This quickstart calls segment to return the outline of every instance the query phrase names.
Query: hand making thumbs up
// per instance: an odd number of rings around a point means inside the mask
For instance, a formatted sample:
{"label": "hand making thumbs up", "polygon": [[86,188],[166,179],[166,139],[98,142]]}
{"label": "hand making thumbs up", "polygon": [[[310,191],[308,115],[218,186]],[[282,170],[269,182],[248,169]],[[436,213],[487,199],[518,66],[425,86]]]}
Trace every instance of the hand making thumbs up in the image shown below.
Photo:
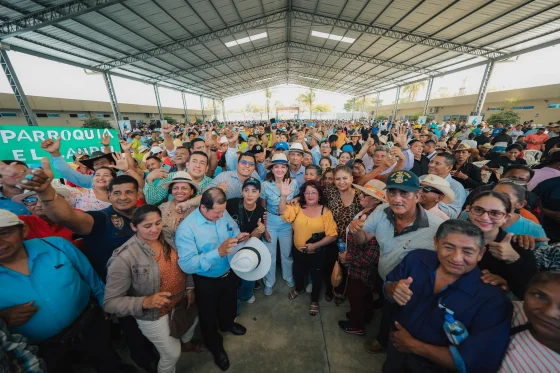
{"label": "hand making thumbs up", "polygon": [[402,306],[406,305],[411,298],[413,293],[409,288],[413,281],[411,277],[406,278],[408,279],[404,279],[385,285],[385,290],[388,297],[392,299],[398,304]]}
{"label": "hand making thumbs up", "polygon": [[490,242],[488,245],[489,252],[497,259],[505,261],[509,263],[516,261],[520,257],[518,253],[514,250],[511,244],[512,239],[513,235],[512,233],[508,233],[501,242]]}
{"label": "hand making thumbs up", "polygon": [[42,199],[40,194],[47,194],[51,196],[57,193],[51,185],[51,181],[53,180],[53,172],[50,166],[50,161],[48,157],[44,157],[41,161],[41,165],[42,169],[38,168],[34,169],[29,169],[26,174],[24,178],[22,178],[20,186],[24,189],[35,191],[39,194],[39,199]]}
{"label": "hand making thumbs up", "polygon": [[349,224],[348,229],[350,233],[355,233],[363,230],[367,216],[366,214],[362,214],[360,218],[356,219],[355,219]]}

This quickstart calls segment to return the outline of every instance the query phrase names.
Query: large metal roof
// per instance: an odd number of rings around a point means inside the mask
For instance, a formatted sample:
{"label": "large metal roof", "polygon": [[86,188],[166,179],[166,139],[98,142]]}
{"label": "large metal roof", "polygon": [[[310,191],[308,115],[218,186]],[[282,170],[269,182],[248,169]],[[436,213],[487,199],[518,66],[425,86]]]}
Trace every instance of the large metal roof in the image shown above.
{"label": "large metal roof", "polygon": [[[358,96],[393,88],[400,85],[470,68],[560,43],[560,0],[242,0],[0,0],[0,41],[14,50],[98,71],[108,71],[112,74],[212,98],[220,99],[284,83],[291,83]],[[229,47],[225,43],[265,33],[266,37]],[[311,35],[312,30],[333,35],[331,39]],[[352,43],[342,41],[341,37],[355,39]]]}

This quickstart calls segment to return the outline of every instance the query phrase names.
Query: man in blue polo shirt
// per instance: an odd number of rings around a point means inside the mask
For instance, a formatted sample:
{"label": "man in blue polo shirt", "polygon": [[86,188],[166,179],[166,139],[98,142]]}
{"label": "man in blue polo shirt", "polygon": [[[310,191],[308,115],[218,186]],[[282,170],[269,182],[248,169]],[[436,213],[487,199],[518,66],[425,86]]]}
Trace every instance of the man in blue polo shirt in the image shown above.
{"label": "man in blue polo shirt", "polygon": [[10,331],[25,336],[31,344],[39,344],[40,354],[45,360],[49,371],[56,372],[66,371],[70,363],[66,357],[73,351],[80,351],[88,354],[98,373],[117,372],[118,361],[110,343],[110,329],[99,306],[103,303],[105,286],[84,255],[66,239],[55,237],[23,241],[27,229],[16,215],[6,210],[0,210],[0,280],[2,287],[0,294],[0,317],[7,325]]}
{"label": "man in blue polo shirt", "polygon": [[[394,326],[387,352],[387,358],[383,366],[383,372],[445,372],[450,371],[467,372],[497,372],[508,344],[512,310],[511,302],[499,287],[484,283],[480,278],[482,274],[477,265],[484,253],[484,236],[481,230],[470,222],[458,220],[448,220],[440,225],[434,239],[435,251],[418,249],[409,253],[399,265],[388,274],[383,289],[386,299],[399,305],[393,316]],[[447,335],[443,327],[446,320],[446,315],[452,315],[453,319],[462,323],[468,334],[461,342],[451,341],[452,335]]]}
{"label": "man in blue polo shirt", "polygon": [[[138,200],[138,182],[133,177],[126,175],[119,175],[111,181],[108,187],[110,207],[100,211],[84,212],[72,209],[64,198],[59,198],[51,184],[53,174],[47,157],[42,159],[42,169],[34,170],[32,179],[23,181],[23,186],[27,189],[36,191],[39,199],[43,204],[43,210],[53,223],[62,225],[84,238],[85,253],[91,264],[101,279],[105,281],[107,273],[107,263],[114,250],[123,244],[135,234],[130,227],[131,218]],[[145,370],[154,371],[157,364],[158,358],[153,352],[153,345],[140,331],[134,318],[130,316],[118,319],[126,336],[132,359]]]}
{"label": "man in blue polo shirt", "polygon": [[17,186],[25,176],[28,169],[27,165],[24,162],[12,160],[6,160],[4,161],[0,161],[0,180],[1,184],[0,191],[0,208],[3,209],[8,210],[19,216],[24,215],[31,215],[31,212],[22,204],[12,201],[12,197],[16,196],[22,193],[22,189]]}

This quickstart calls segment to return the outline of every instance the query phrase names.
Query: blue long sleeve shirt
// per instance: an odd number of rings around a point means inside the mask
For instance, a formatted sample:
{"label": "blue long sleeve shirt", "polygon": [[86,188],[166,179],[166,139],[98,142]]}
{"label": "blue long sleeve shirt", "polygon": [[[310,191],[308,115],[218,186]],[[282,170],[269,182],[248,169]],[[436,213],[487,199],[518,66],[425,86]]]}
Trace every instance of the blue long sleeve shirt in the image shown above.
{"label": "blue long sleeve shirt", "polygon": [[54,336],[73,323],[87,305],[91,296],[95,297],[101,306],[103,302],[105,286],[85,256],[73,245],[67,240],[57,237],[44,238],[59,250],[38,239],[24,241],[24,246],[27,251],[30,275],[28,276],[4,267],[0,266],[0,281],[2,288],[0,295],[0,309],[28,303],[33,300],[33,305],[38,307],[38,311],[23,325],[13,328],[11,332],[21,334],[28,338],[31,344],[39,343]]}
{"label": "blue long sleeve shirt", "polygon": [[227,239],[235,237],[240,233],[239,227],[226,210],[223,216],[214,223],[209,221],[201,214],[200,209],[197,210],[188,215],[186,219],[182,221],[177,230],[175,240],[179,258],[178,264],[185,273],[190,274],[196,274],[207,277],[219,277],[226,273],[230,268],[229,262],[227,256],[221,257],[218,252],[219,246]]}
{"label": "blue long sleeve shirt", "polygon": [[52,157],[52,164],[54,168],[61,176],[69,181],[74,184],[86,188],[91,188],[93,184],[93,175],[88,175],[82,174],[69,166],[65,159],[60,156],[58,157]]}

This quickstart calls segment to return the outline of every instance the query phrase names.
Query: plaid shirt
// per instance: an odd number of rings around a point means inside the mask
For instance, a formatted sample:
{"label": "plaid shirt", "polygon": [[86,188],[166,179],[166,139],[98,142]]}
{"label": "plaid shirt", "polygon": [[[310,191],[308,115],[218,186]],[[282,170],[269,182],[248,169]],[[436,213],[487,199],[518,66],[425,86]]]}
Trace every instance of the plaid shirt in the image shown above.
{"label": "plaid shirt", "polygon": [[[348,273],[351,278],[363,281],[368,287],[373,288],[377,273],[377,267],[380,255],[380,248],[375,236],[372,240],[361,245],[355,244],[351,233],[347,233],[347,259]],[[371,210],[360,214],[355,218],[361,217],[363,215],[368,216],[375,210]]]}
{"label": "plaid shirt", "polygon": [[46,369],[44,361],[37,356],[38,348],[27,344],[27,340],[22,335],[16,334],[11,334],[8,330],[6,324],[0,319],[0,373],[45,373]]}

